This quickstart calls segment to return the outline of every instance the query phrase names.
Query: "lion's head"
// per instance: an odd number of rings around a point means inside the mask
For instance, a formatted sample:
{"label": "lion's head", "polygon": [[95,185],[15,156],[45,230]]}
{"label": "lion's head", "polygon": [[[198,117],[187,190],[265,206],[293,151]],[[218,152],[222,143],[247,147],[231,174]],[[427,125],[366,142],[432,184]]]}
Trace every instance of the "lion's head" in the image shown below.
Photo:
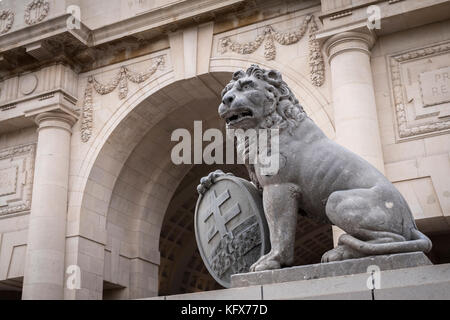
{"label": "lion's head", "polygon": [[286,128],[290,129],[296,126],[306,115],[303,109],[288,86],[282,79],[281,74],[275,70],[265,70],[256,65],[253,65],[245,71],[241,70],[234,73],[230,82],[222,92],[222,102],[219,107],[218,111],[220,116],[226,120],[228,129],[271,128],[276,128],[281,129]]}

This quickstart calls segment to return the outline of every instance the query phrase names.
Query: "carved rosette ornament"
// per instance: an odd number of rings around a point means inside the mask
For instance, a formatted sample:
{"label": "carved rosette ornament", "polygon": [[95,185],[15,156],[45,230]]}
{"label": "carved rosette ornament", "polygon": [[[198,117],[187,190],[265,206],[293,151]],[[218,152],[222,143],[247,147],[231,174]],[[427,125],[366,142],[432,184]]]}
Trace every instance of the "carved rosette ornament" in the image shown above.
{"label": "carved rosette ornament", "polygon": [[0,13],[0,34],[3,34],[9,31],[11,28],[13,24],[14,20],[14,13],[9,9],[5,10],[1,10]]}
{"label": "carved rosette ornament", "polygon": [[42,0],[34,0],[28,4],[25,9],[24,18],[25,23],[29,25],[31,25],[39,22],[46,18],[48,14],[50,9],[50,5],[48,1]]}
{"label": "carved rosette ornament", "polygon": [[241,43],[231,40],[228,36],[220,40],[218,49],[219,53],[224,54],[229,50],[235,53],[242,54],[253,54],[264,42],[264,56],[266,60],[274,60],[276,57],[276,50],[275,41],[282,45],[289,45],[294,44],[301,40],[309,28],[309,60],[311,81],[315,86],[319,87],[324,83],[325,65],[319,42],[315,38],[315,33],[319,30],[313,15],[307,15],[299,29],[293,32],[281,32],[277,31],[271,26],[266,26],[262,35],[257,36],[255,40],[245,43]]}
{"label": "carved rosette ornament", "polygon": [[162,70],[164,67],[165,61],[163,56],[156,58],[149,70],[140,73],[132,71],[124,66],[120,67],[119,71],[107,84],[102,84],[96,80],[94,76],[89,76],[87,84],[84,92],[84,96],[81,119],[81,140],[86,143],[90,138],[92,134],[93,120],[93,91],[94,91],[101,95],[105,95],[114,91],[117,87],[119,88],[118,95],[121,100],[126,99],[128,92],[128,80],[134,83],[138,84],[143,82],[150,78],[158,69]]}

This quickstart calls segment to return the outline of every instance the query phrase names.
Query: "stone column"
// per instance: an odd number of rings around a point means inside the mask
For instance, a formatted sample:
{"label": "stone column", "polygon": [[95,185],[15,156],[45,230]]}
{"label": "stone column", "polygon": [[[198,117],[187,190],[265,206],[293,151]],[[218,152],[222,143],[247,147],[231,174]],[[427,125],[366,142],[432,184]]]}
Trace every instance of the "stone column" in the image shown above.
{"label": "stone column", "polygon": [[[343,32],[330,37],[324,44],[329,60],[331,73],[332,95],[336,133],[336,142],[354,152],[372,164],[384,174],[384,164],[373,84],[370,60],[370,50],[376,40],[372,34],[361,32]],[[342,232],[339,228],[333,227],[334,243]]]}
{"label": "stone column", "polygon": [[336,132],[336,142],[340,144],[364,158],[384,174],[384,165],[376,106],[370,60],[370,50],[375,41],[373,35],[360,32],[344,32],[333,36],[324,43],[329,59],[331,72],[332,94]]}
{"label": "stone column", "polygon": [[60,112],[45,112],[36,116],[35,120],[38,125],[38,142],[36,154],[34,180],[31,210],[29,221],[27,251],[25,265],[23,290],[22,299],[63,299],[65,246],[65,232],[66,224],[70,150],[71,128],[76,120],[73,116]]}

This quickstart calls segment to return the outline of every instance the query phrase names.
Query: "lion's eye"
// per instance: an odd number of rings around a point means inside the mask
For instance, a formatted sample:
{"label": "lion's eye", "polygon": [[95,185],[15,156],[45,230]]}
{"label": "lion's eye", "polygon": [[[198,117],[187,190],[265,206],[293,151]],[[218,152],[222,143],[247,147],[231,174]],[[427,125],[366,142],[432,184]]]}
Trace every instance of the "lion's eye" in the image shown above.
{"label": "lion's eye", "polygon": [[239,90],[245,91],[253,89],[255,87],[253,81],[249,80],[245,81],[239,82],[238,87]]}

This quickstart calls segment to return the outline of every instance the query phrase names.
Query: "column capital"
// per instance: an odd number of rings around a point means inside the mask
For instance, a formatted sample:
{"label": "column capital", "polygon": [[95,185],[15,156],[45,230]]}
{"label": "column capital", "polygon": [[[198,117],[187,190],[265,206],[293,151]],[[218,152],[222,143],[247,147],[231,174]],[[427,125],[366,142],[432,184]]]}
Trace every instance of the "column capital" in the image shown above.
{"label": "column capital", "polygon": [[336,56],[344,52],[353,51],[359,51],[365,53],[370,57],[370,51],[374,44],[375,44],[376,38],[375,34],[372,32],[346,31],[334,35],[329,38],[324,42],[323,46],[328,56],[329,62]]}
{"label": "column capital", "polygon": [[55,128],[62,129],[68,131],[72,134],[72,127],[77,120],[77,118],[67,113],[55,111],[50,111],[48,112],[44,112],[39,114],[35,116],[34,120],[38,126],[38,130],[45,128]]}

